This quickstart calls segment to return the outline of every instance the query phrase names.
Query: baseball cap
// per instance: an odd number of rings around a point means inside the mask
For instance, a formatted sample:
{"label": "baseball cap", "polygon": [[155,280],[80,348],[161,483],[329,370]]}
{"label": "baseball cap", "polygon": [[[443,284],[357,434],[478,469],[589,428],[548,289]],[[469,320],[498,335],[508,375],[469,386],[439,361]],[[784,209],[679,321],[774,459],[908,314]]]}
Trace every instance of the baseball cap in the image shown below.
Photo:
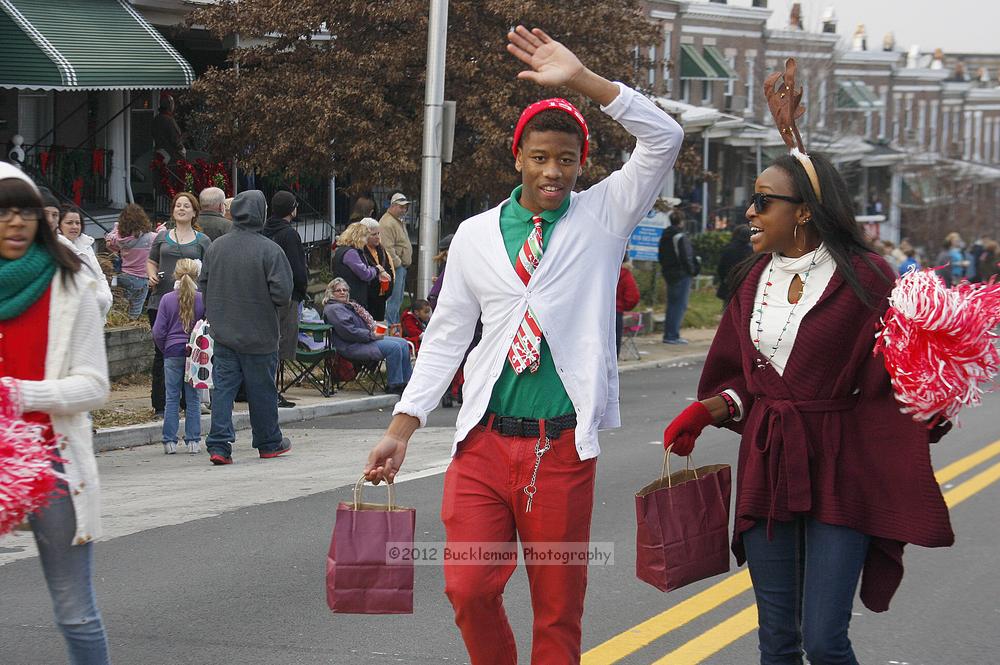
{"label": "baseball cap", "polygon": [[412,202],[402,193],[398,192],[393,194],[390,200],[390,204],[408,205]]}

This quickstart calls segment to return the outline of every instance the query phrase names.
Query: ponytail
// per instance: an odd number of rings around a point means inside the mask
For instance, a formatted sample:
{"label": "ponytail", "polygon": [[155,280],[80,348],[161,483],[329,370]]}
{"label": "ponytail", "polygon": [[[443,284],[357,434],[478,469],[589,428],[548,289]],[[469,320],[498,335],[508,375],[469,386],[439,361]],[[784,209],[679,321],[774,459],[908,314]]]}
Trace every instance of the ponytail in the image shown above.
{"label": "ponytail", "polygon": [[195,320],[195,297],[197,290],[195,280],[200,272],[200,262],[189,259],[183,259],[178,262],[174,272],[174,278],[179,281],[178,290],[179,316],[185,333],[191,333]]}

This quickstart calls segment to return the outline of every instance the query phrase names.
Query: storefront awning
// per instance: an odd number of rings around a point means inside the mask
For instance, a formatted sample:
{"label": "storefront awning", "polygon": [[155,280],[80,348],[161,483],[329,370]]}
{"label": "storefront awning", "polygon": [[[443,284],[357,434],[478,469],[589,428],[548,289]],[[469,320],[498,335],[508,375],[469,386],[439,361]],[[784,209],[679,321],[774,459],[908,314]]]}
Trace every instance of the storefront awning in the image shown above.
{"label": "storefront awning", "polygon": [[706,46],[704,49],[704,56],[706,60],[720,78],[728,80],[737,80],[738,76],[722,53],[712,46]]}
{"label": "storefront awning", "polygon": [[838,90],[836,103],[838,110],[847,111],[868,111],[879,110],[883,107],[883,103],[874,90],[862,81],[843,80],[838,82]]}
{"label": "storefront awning", "polygon": [[687,44],[681,44],[681,79],[708,80],[720,80],[722,78],[702,55],[694,46]]}
{"label": "storefront awning", "polygon": [[0,87],[9,88],[47,90],[175,89],[189,87],[195,78],[192,67],[143,16],[125,0],[0,0]]}

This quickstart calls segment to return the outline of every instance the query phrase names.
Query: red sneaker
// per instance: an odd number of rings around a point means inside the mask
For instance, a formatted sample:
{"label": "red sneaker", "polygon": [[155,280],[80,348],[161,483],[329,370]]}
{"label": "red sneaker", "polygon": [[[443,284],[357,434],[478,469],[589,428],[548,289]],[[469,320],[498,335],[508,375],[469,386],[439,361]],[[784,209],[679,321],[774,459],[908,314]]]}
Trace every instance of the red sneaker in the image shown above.
{"label": "red sneaker", "polygon": [[210,462],[214,465],[226,465],[233,464],[233,460],[231,456],[225,456],[218,454],[210,454]]}
{"label": "red sneaker", "polygon": [[262,459],[269,459],[277,457],[289,451],[291,447],[291,441],[287,438],[283,438],[276,448],[269,450],[259,450],[259,457]]}

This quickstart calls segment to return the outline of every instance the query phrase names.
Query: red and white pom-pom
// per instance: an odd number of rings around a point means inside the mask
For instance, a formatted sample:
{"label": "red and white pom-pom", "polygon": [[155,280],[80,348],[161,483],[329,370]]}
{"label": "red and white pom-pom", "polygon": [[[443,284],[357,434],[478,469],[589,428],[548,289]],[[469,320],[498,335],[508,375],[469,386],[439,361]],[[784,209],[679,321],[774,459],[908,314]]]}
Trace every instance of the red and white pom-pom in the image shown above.
{"label": "red and white pom-pom", "polygon": [[54,443],[45,436],[46,426],[0,415],[0,537],[12,530],[33,512],[45,506],[56,489],[59,478],[52,465],[57,459]]}
{"label": "red and white pom-pom", "polygon": [[883,327],[876,337],[875,353],[883,353],[896,398],[903,406],[901,410],[920,422],[939,417],[953,419],[963,406],[979,404],[985,386],[993,380],[1000,368],[1000,356],[993,342],[997,337],[993,330],[1000,321],[1000,284],[989,283],[973,284],[963,282],[952,288],[946,287],[936,276],[932,269],[908,272],[899,278],[890,296],[890,306],[883,319]]}

